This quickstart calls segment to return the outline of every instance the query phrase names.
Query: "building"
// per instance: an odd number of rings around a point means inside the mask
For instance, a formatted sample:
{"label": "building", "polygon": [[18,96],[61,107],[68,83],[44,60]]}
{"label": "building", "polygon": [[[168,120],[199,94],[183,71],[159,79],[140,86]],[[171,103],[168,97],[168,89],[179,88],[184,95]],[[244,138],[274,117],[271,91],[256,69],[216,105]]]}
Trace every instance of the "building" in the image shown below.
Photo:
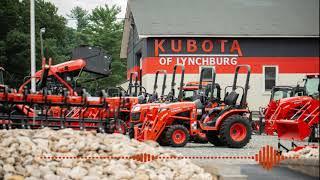
{"label": "building", "polygon": [[[197,1],[193,0],[128,0],[121,50],[121,58],[127,58],[128,64],[128,73],[141,70],[143,85],[150,91],[152,90],[155,70],[164,69],[170,74],[175,63],[184,64],[186,68],[185,82],[198,80],[199,69],[214,66],[217,72],[217,82],[223,87],[231,85],[233,78],[234,66],[238,64],[249,64],[252,68],[248,101],[250,108],[256,110],[261,106],[266,105],[269,99],[271,88],[275,85],[295,85],[302,80],[306,73],[319,73],[319,0],[309,0],[305,1],[297,0],[203,0]],[[172,78],[169,74],[167,86]]]}

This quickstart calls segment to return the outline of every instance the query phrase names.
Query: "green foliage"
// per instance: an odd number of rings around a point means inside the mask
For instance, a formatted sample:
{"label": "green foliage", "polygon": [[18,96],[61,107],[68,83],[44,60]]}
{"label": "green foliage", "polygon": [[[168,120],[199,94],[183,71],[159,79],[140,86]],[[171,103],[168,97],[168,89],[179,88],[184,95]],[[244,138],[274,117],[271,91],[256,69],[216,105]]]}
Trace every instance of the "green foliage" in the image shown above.
{"label": "green foliage", "polygon": [[[13,78],[5,83],[13,87],[17,87],[22,84],[24,77],[30,75],[30,7],[29,0],[24,0],[20,2],[17,0],[2,0],[0,3],[0,27],[1,25],[0,37],[1,41],[0,46],[0,66],[3,66],[12,77]],[[71,49],[65,40],[66,32],[66,22],[65,18],[57,14],[57,8],[52,3],[41,0],[36,0],[35,3],[36,37],[36,59],[37,69],[39,69],[41,65],[40,50],[40,38],[39,36],[41,27],[46,27],[46,32],[44,38],[50,43],[45,45],[47,57],[52,57],[57,62],[64,62],[68,53],[67,51]]]}
{"label": "green foliage", "polygon": [[[123,21],[118,21],[116,17],[120,11],[119,7],[114,6],[110,7],[106,5],[104,6],[95,8],[91,13],[79,7],[75,7],[70,13],[69,17],[77,21],[77,28],[75,29],[66,26],[67,20],[63,17],[57,14],[57,7],[53,4],[44,0],[35,0],[36,36],[36,49],[37,69],[40,69],[41,64],[40,51],[40,28],[45,27],[47,31],[43,34],[45,54],[47,58],[52,57],[54,64],[60,63],[70,59],[72,49],[80,45],[85,45],[98,46],[102,48],[112,55],[113,60],[112,67],[112,76],[89,84],[90,88],[99,84],[99,88],[104,88],[108,86],[114,86],[126,78],[126,61],[119,58],[123,24]],[[24,77],[30,75],[30,9],[29,0],[0,0],[0,66],[4,67],[9,73],[12,78],[8,82],[8,77],[6,83],[12,87],[17,87],[22,84]]]}
{"label": "green foliage", "polygon": [[121,41],[123,28],[123,21],[118,21],[116,17],[119,12],[120,12],[120,8],[115,6],[109,7],[106,5],[103,7],[98,7],[94,9],[89,17],[90,22],[88,26],[85,31],[88,35],[90,37],[90,41],[92,45],[98,46],[106,50],[112,57],[113,62],[112,63],[112,74],[109,78],[100,80],[100,82],[104,87],[110,86],[114,86],[121,82],[125,79],[126,75],[126,60],[121,60],[119,56],[120,52]]}

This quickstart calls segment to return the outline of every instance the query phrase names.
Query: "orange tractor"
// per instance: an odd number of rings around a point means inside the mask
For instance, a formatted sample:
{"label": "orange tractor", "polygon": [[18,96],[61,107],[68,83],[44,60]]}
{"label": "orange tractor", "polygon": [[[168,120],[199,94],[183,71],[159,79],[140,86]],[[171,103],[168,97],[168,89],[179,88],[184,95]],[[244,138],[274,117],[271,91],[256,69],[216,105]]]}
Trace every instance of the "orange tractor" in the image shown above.
{"label": "orange tractor", "polygon": [[[249,116],[250,116],[250,112],[247,107],[247,94],[249,87],[250,72],[251,70],[249,65],[240,65],[236,67],[233,85],[225,88],[225,98],[219,105],[206,112],[206,105],[204,100],[208,98],[204,93],[200,91],[197,98],[192,102],[174,102],[151,105],[146,114],[139,117],[144,119],[139,121],[143,124],[134,126],[135,134],[135,139],[142,141],[149,140],[157,141],[161,144],[168,145],[175,147],[181,147],[186,145],[190,138],[190,136],[194,136],[200,133],[205,133],[209,142],[217,146],[225,145],[234,148],[239,148],[245,146],[249,141],[251,137],[251,130]],[[245,68],[247,72],[245,87],[237,86],[237,81],[240,68]],[[214,86],[211,86],[211,94],[208,101],[209,103],[214,93]],[[239,96],[238,89],[242,90],[242,96],[240,102],[237,101]],[[211,84],[214,85],[216,75],[213,68],[213,76]],[[182,96],[182,85],[181,85],[180,92],[178,98]],[[231,90],[226,90],[231,87]],[[133,108],[133,113],[136,108]]]}
{"label": "orange tractor", "polygon": [[[184,67],[180,65],[176,65],[174,69],[172,81],[171,86],[171,90],[167,95],[163,95],[166,87],[167,72],[163,70],[159,70],[156,72],[154,84],[154,88],[153,92],[148,101],[148,104],[138,104],[133,107],[131,114],[131,120],[130,137],[133,138],[134,136],[133,130],[133,126],[137,124],[142,124],[144,119],[144,115],[149,111],[156,106],[158,106],[162,103],[167,103],[179,101],[192,101],[198,97],[199,90],[203,90],[208,96],[210,92],[211,82],[204,82],[203,80],[204,68],[200,74],[200,80],[197,82],[190,82],[183,86],[184,77],[183,76],[184,71]],[[183,96],[177,99],[167,98],[171,96],[170,95],[174,94],[175,86],[176,85],[175,80],[176,75],[178,67],[181,67],[181,74],[182,72],[181,78],[180,87],[177,89],[181,91],[181,85],[183,91],[178,93]],[[214,88],[216,89],[216,94],[214,95],[215,99],[215,103],[212,103],[206,108],[215,107],[217,102],[220,100],[220,88],[219,84],[215,84]],[[200,133],[199,135],[192,137],[192,141],[199,143],[208,143],[204,133]],[[158,77],[161,72],[164,75],[163,80],[161,94],[159,97],[157,92],[158,84],[157,86]]]}

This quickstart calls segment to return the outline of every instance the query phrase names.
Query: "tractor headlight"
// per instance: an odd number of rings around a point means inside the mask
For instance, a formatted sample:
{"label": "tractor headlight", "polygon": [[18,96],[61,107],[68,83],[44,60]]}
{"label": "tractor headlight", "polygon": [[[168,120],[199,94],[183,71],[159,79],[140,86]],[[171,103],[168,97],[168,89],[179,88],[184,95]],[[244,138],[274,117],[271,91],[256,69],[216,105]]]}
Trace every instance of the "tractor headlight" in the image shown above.
{"label": "tractor headlight", "polygon": [[161,112],[169,109],[166,108],[159,108],[158,111],[159,114]]}
{"label": "tractor headlight", "polygon": [[140,106],[135,106],[132,108],[132,112],[135,112],[140,111],[141,107],[140,109]]}

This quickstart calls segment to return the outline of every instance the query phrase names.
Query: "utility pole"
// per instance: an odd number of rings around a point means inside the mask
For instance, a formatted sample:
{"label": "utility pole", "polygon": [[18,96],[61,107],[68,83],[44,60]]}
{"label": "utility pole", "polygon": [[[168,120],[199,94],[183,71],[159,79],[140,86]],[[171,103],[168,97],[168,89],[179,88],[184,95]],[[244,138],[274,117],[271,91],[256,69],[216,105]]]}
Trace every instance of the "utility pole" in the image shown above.
{"label": "utility pole", "polygon": [[34,93],[36,92],[36,84],[35,73],[36,69],[35,54],[35,0],[30,0],[30,31],[31,43],[30,41],[31,47],[30,45],[31,53],[31,92]]}

